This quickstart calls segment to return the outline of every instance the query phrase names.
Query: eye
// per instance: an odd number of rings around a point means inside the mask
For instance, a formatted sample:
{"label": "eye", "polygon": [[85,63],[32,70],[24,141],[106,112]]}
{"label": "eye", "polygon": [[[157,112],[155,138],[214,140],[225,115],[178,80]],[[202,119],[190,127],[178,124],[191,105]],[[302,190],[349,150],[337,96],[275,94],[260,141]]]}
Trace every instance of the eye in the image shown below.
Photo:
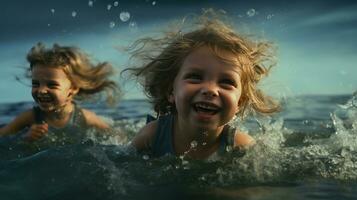
{"label": "eye", "polygon": [[237,83],[234,79],[228,78],[223,78],[225,79],[221,79],[219,82],[223,87],[228,89],[235,88],[239,85]]}
{"label": "eye", "polygon": [[198,82],[202,80],[202,75],[201,75],[198,73],[186,73],[188,74],[184,75],[184,80],[187,80],[193,82]]}
{"label": "eye", "polygon": [[55,82],[51,82],[47,84],[49,88],[56,88],[60,85],[59,84]]}
{"label": "eye", "polygon": [[32,80],[32,87],[34,88],[39,87],[39,82],[37,81]]}

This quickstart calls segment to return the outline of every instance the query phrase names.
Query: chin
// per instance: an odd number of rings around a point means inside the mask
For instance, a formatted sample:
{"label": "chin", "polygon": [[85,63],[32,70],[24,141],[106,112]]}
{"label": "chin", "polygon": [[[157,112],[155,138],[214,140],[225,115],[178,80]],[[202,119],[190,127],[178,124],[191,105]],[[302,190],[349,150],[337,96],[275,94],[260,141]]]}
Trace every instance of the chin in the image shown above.
{"label": "chin", "polygon": [[43,106],[39,105],[39,108],[44,112],[50,112],[55,110],[53,106]]}
{"label": "chin", "polygon": [[196,126],[199,129],[205,131],[210,131],[215,130],[219,127],[218,126],[211,122],[199,122],[201,123],[197,123]]}

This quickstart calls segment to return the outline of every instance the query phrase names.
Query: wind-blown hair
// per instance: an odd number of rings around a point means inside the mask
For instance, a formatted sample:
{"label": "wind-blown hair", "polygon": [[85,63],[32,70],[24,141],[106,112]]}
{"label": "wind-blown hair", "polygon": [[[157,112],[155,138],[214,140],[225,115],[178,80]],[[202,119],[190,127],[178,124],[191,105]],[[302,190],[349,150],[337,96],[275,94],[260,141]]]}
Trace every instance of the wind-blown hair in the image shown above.
{"label": "wind-blown hair", "polygon": [[32,68],[37,65],[48,67],[54,67],[63,69],[63,70],[73,85],[79,89],[78,93],[74,97],[75,100],[84,101],[100,92],[105,91],[107,103],[113,105],[119,97],[119,86],[108,77],[114,74],[113,67],[107,62],[98,63],[97,65],[92,64],[89,56],[76,47],[70,46],[61,46],[55,43],[52,48],[46,48],[41,42],[31,48],[27,55],[27,60],[31,66],[28,69],[28,76],[31,77]]}
{"label": "wind-blown hair", "polygon": [[262,78],[268,75],[270,68],[275,65],[274,50],[272,43],[260,41],[254,41],[235,32],[233,28],[222,21],[216,11],[207,10],[199,17],[194,18],[193,29],[185,32],[183,28],[164,33],[164,35],[158,38],[150,37],[141,38],[134,42],[128,49],[131,54],[131,58],[140,61],[141,65],[127,68],[126,71],[130,71],[141,83],[148,98],[153,103],[154,109],[159,115],[176,111],[168,100],[168,95],[172,92],[174,80],[180,69],[185,58],[196,49],[203,46],[208,47],[214,54],[225,62],[238,67],[240,72],[242,89],[241,98],[239,103],[240,109],[237,115],[243,117],[251,111],[262,113],[272,113],[279,110],[279,105],[270,97],[266,95],[256,86]]}

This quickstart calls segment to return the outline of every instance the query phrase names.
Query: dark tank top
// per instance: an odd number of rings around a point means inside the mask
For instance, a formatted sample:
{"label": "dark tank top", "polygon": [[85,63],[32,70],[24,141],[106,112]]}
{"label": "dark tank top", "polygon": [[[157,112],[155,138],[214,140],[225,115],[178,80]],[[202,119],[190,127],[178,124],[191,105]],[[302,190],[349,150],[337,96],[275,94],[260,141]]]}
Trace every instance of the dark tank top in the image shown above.
{"label": "dark tank top", "polygon": [[[69,143],[77,143],[81,141],[85,135],[86,129],[87,127],[85,119],[81,108],[75,104],[74,105],[74,109],[66,125],[60,128],[54,127],[49,125],[48,129],[48,133],[44,137],[39,140],[42,141],[46,141],[50,143],[66,144]],[[33,110],[35,118],[35,122],[38,124],[45,123],[45,117],[43,112],[40,108],[36,106],[37,107],[33,107]]]}
{"label": "dark tank top", "polygon": [[[174,116],[169,114],[169,115],[160,116],[158,119],[158,124],[154,139],[152,143],[151,152],[154,157],[158,157],[163,156],[168,154],[173,155],[175,155],[175,153],[173,145],[173,132]],[[232,148],[234,143],[234,135],[236,131],[236,129],[228,125],[226,125],[223,130],[220,136],[220,145],[219,149],[217,153],[220,154],[227,152],[227,148]],[[148,121],[149,121],[153,119],[152,117],[148,117]]]}

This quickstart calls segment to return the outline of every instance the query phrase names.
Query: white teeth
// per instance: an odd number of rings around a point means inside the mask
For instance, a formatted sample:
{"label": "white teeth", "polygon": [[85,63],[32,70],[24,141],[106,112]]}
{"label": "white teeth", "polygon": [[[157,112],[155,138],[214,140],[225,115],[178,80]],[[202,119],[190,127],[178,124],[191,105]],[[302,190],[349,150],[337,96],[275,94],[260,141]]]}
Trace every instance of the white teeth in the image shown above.
{"label": "white teeth", "polygon": [[53,99],[51,97],[47,96],[38,96],[38,100],[41,102],[49,102]]}
{"label": "white teeth", "polygon": [[200,107],[201,108],[214,110],[219,109],[215,106],[204,103],[198,103],[197,102],[196,107]]}

